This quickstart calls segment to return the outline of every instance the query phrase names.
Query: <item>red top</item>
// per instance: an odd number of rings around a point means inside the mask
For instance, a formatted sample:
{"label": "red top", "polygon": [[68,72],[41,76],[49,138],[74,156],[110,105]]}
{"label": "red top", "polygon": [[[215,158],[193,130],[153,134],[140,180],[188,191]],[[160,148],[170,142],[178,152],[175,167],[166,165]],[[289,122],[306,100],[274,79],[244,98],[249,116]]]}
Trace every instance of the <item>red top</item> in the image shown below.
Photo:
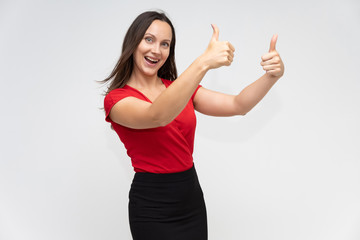
{"label": "red top", "polygon": [[[184,171],[190,169],[193,165],[193,158],[192,158],[196,120],[193,103],[193,99],[200,86],[196,89],[193,95],[183,110],[172,122],[165,126],[161,127],[146,129],[133,129],[117,124],[110,119],[109,114],[112,107],[119,101],[124,98],[131,96],[148,102],[152,102],[146,96],[139,91],[127,85],[122,88],[114,89],[107,94],[104,100],[104,106],[106,114],[105,120],[111,123],[114,129],[127,150],[127,154],[131,159],[135,172],[170,173]],[[168,80],[161,79],[167,88],[172,82]]]}

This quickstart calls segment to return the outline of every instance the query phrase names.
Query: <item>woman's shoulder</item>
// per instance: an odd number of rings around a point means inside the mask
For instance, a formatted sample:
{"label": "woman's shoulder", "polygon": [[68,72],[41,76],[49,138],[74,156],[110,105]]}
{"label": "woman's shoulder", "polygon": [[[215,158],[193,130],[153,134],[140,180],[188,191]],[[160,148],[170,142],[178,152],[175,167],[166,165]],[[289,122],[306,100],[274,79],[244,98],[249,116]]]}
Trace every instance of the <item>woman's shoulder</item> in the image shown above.
{"label": "woman's shoulder", "polygon": [[125,85],[125,86],[121,88],[117,88],[110,91],[105,95],[105,98],[115,97],[121,95],[131,94],[133,92],[131,88],[130,88]]}
{"label": "woman's shoulder", "polygon": [[109,95],[117,94],[127,92],[130,90],[125,86],[121,88],[117,88],[110,91],[106,94],[106,96]]}
{"label": "woman's shoulder", "polygon": [[133,96],[137,96],[137,93],[132,89],[126,86],[125,86],[121,88],[117,88],[110,91],[105,95],[104,100],[104,106],[105,112],[107,112],[108,113],[113,106],[118,102],[123,99],[127,97]]}
{"label": "woman's shoulder", "polygon": [[125,86],[122,88],[117,88],[110,91],[105,95],[104,99],[104,103],[111,103],[116,102],[126,97],[131,96],[133,95],[133,91]]}

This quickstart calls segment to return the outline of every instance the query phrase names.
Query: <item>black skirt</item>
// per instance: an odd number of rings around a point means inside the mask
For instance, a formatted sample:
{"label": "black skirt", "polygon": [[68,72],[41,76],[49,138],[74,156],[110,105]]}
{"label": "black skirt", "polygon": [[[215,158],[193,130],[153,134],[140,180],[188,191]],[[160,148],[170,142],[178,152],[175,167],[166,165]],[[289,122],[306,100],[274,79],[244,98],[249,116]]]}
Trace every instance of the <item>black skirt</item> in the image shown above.
{"label": "black skirt", "polygon": [[129,195],[129,219],[131,232],[134,240],[207,240],[207,222],[206,209],[202,190],[199,183],[194,165],[191,169],[183,172],[166,174],[144,173],[135,173]]}

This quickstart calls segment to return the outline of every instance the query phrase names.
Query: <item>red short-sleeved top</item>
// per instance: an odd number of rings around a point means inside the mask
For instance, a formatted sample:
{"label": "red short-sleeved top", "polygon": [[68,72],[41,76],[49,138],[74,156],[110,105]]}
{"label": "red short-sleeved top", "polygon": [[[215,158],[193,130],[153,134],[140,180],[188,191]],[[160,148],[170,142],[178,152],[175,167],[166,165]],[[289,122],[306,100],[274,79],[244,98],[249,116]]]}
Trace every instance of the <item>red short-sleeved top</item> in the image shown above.
{"label": "red short-sleeved top", "polygon": [[[119,101],[124,98],[131,96],[148,102],[152,102],[146,96],[139,91],[127,85],[122,88],[114,89],[107,94],[104,100],[104,105],[106,116],[105,120],[111,123],[114,129],[123,143],[131,160],[135,172],[170,173],[178,172],[187,170],[191,168],[193,164],[193,157],[192,157],[194,142],[194,137],[196,125],[196,118],[194,110],[193,101],[196,92],[200,86],[198,86],[193,95],[183,110],[172,122],[165,126],[161,127],[146,129],[134,129],[123,126],[112,121],[109,116],[111,108]],[[167,88],[172,82],[168,80],[161,79]]]}

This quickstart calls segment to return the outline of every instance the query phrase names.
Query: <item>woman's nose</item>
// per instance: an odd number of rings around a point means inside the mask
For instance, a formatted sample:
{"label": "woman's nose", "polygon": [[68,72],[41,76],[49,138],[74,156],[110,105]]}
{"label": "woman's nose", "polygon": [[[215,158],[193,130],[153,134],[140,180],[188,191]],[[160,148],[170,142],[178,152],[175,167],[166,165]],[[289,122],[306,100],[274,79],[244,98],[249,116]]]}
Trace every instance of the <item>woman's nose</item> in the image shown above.
{"label": "woman's nose", "polygon": [[152,52],[158,54],[160,54],[160,45],[156,44],[153,44],[152,48]]}

